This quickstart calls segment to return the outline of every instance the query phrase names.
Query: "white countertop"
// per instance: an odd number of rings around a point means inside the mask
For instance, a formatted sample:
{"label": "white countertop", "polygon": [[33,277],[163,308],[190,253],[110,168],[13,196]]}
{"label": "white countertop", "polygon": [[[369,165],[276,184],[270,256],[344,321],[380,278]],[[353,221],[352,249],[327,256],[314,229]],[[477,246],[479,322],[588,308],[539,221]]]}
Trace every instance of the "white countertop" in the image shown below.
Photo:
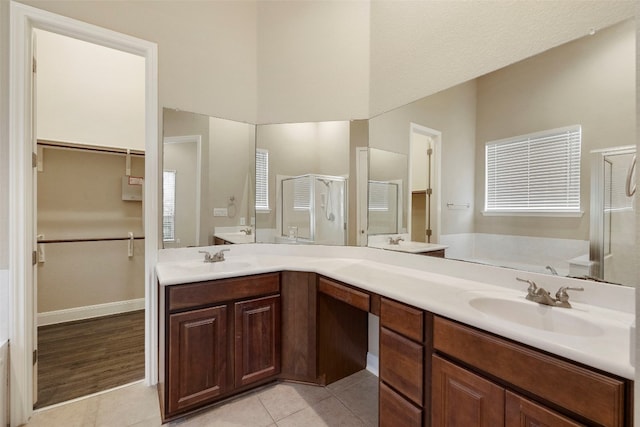
{"label": "white countertop", "polygon": [[436,251],[441,250],[448,248],[447,245],[436,244],[420,242],[408,241],[401,241],[397,244],[385,243],[371,243],[367,246],[374,248],[401,252],[412,253],[423,253]]}
{"label": "white countertop", "polygon": [[[249,244],[232,247],[230,252],[226,252],[226,261],[219,263],[203,263],[198,249],[214,252],[220,247],[169,249],[160,251],[156,271],[160,286],[287,270],[314,272],[476,327],[625,378],[634,379],[634,368],[630,362],[630,326],[635,320],[635,289],[613,285],[474,264],[444,259],[380,250],[371,248],[298,245]],[[535,281],[553,294],[561,286],[583,286],[585,291],[571,294],[572,309],[543,307],[552,310],[571,310],[570,316],[590,322],[606,332],[595,336],[570,335],[547,331],[500,319],[477,310],[468,303],[478,296],[498,298],[517,299],[519,304],[537,304],[525,300],[526,284],[516,281],[514,277],[521,277]]]}

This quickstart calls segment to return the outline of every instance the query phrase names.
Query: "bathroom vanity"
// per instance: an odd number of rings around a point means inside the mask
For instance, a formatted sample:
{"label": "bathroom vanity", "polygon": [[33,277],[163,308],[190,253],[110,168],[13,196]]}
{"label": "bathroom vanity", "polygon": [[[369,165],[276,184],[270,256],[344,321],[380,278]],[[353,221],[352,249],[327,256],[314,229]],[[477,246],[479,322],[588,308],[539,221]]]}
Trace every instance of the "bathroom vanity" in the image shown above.
{"label": "bathroom vanity", "polygon": [[[575,330],[523,326],[515,321],[497,321],[479,311],[469,310],[479,298],[513,302],[524,317],[531,314],[522,306],[539,310],[536,304],[516,297],[526,291],[491,286],[459,277],[443,276],[427,271],[449,261],[426,257],[389,255],[358,248],[340,248],[352,258],[314,257],[319,248],[289,250],[279,247],[280,256],[248,244],[237,258],[228,257],[228,265],[201,266],[188,271],[181,267],[186,261],[174,260],[157,264],[160,287],[160,378],[159,391],[163,418],[166,422],[270,381],[297,381],[324,386],[367,367],[367,334],[369,313],[379,316],[379,422],[381,426],[424,426],[479,425],[632,426],[633,367],[629,363],[629,340],[618,327],[632,321],[632,314],[576,302],[575,315],[564,313],[558,319],[567,324],[574,316]],[[604,315],[609,320],[580,321],[585,313],[594,317]],[[549,307],[551,317],[563,308]],[[415,265],[411,268],[396,265],[402,262]]]}

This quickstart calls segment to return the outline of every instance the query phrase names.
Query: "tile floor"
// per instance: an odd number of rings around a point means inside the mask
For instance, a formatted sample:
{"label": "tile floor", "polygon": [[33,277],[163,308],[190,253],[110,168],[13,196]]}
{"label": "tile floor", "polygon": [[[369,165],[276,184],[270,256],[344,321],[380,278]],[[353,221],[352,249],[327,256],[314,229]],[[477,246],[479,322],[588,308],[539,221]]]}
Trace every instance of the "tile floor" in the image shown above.
{"label": "tile floor", "polygon": [[[187,427],[221,426],[228,427],[277,427],[303,426],[307,427],[326,426],[377,426],[378,378],[367,371],[362,371],[325,387],[320,387],[290,383],[275,383],[258,389],[210,410],[166,424],[166,426]],[[66,404],[37,411],[28,423],[27,427],[90,427],[123,427],[127,426],[146,427],[156,427],[161,425],[156,387],[145,387],[141,382],[126,387]]]}

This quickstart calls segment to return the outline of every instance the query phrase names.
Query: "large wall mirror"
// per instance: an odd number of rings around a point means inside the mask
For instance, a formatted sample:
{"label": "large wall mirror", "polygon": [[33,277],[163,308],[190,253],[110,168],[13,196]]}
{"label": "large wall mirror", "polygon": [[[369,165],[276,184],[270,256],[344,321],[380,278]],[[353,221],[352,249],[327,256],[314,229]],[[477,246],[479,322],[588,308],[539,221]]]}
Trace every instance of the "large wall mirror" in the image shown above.
{"label": "large wall mirror", "polygon": [[[215,243],[259,242],[309,244],[358,244],[360,233],[369,234],[369,240],[391,235],[402,235],[407,240],[447,245],[446,257],[544,273],[594,278],[627,285],[638,285],[633,257],[636,253],[634,199],[626,196],[624,187],[635,152],[636,131],[635,22],[631,19],[525,60],[364,121],[251,125],[168,109],[164,109],[164,171],[175,171],[175,211],[172,226],[165,217],[165,234],[175,227],[173,239],[164,239],[164,247],[209,245]],[[526,213],[497,214],[485,211],[485,147],[488,142],[578,125],[581,133],[579,187],[579,211],[568,214]],[[369,165],[364,194],[356,198],[357,147],[368,146]],[[356,227],[356,208],[368,210],[367,229]]]}
{"label": "large wall mirror", "polygon": [[348,216],[349,202],[348,195],[350,131],[350,121],[325,122],[257,125],[256,135],[257,156],[259,160],[258,171],[258,192],[256,216],[256,241],[270,243],[315,244],[346,245],[348,240]]}
{"label": "large wall mirror", "polygon": [[[414,169],[429,170],[433,189],[431,208],[423,213],[430,215],[432,241],[448,245],[446,257],[552,274],[586,277],[591,276],[615,283],[638,285],[635,269],[635,217],[632,198],[625,195],[625,186],[635,152],[636,132],[635,21],[629,20],[491,73],[370,119],[369,134],[372,173],[377,170],[374,149],[403,154],[409,158],[411,176]],[[499,214],[485,211],[485,145],[489,142],[576,125],[581,129],[581,145],[579,183],[579,213],[561,214],[512,212]],[[417,225],[410,186],[404,190],[407,201],[407,233],[415,234]],[[544,188],[531,197],[543,198]],[[427,156],[424,139],[427,147],[432,148],[432,156]],[[513,176],[507,184],[515,183]]]}
{"label": "large wall mirror", "polygon": [[246,243],[255,241],[255,125],[167,108],[163,111],[163,222],[162,239],[164,248],[204,246],[220,243]]}

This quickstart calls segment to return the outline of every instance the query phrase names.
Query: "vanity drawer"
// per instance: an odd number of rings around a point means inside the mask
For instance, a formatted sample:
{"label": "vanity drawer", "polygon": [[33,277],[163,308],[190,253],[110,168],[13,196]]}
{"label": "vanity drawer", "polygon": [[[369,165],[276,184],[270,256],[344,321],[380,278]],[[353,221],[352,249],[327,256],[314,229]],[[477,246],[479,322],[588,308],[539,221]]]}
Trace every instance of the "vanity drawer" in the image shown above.
{"label": "vanity drawer", "polygon": [[397,332],[417,342],[423,342],[424,338],[424,316],[423,311],[395,301],[384,298],[381,298],[380,313],[380,321],[382,326]]}
{"label": "vanity drawer", "polygon": [[343,302],[364,311],[369,311],[370,305],[370,299],[369,295],[365,293],[324,278],[320,276],[318,286],[319,292],[323,293],[335,299]]}
{"label": "vanity drawer", "polygon": [[169,311],[179,310],[193,307],[204,306],[220,302],[242,299],[249,297],[256,296],[265,295],[279,292],[280,282],[279,277],[279,273],[271,273],[267,274],[216,280],[191,284],[171,286],[168,291],[168,302]]}
{"label": "vanity drawer", "polygon": [[423,378],[424,356],[424,347],[384,327],[380,327],[380,380],[386,383],[417,405],[422,407],[423,403]]}
{"label": "vanity drawer", "polygon": [[423,410],[414,406],[408,401],[381,382],[379,385],[379,427],[393,426],[414,427],[422,427]]}
{"label": "vanity drawer", "polygon": [[434,349],[501,380],[508,386],[510,385],[568,410],[604,426],[623,426],[624,419],[625,382],[590,370],[515,343],[439,317],[434,318]]}

